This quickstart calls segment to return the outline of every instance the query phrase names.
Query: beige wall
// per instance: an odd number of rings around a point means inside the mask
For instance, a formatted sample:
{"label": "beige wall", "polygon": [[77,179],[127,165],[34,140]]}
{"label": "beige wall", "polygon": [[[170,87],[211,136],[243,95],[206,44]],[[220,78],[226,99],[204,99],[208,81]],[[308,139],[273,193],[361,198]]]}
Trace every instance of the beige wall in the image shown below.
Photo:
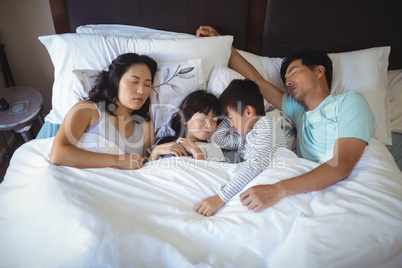
{"label": "beige wall", "polygon": [[[38,36],[54,34],[55,32],[48,0],[0,0],[0,42],[5,44],[5,49],[10,67],[11,68],[16,85],[24,85],[34,87],[42,94],[44,101],[44,107],[43,114],[45,115],[51,110],[51,95],[53,80],[53,73],[54,69],[49,56],[45,48],[38,39]],[[0,90],[5,87],[4,79],[0,78]],[[0,153],[3,147],[0,141]],[[5,134],[9,137],[9,133]]]}

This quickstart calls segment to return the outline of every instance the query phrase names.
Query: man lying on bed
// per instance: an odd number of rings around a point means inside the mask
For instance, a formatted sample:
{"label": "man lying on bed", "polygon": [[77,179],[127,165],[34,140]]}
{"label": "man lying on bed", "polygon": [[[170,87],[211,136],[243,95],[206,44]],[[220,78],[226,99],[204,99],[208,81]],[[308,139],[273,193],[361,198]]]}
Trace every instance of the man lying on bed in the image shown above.
{"label": "man lying on bed", "polygon": [[[361,157],[365,148],[373,134],[375,119],[373,113],[365,99],[360,93],[353,91],[340,95],[330,95],[332,76],[332,63],[327,54],[317,51],[298,51],[284,58],[281,68],[282,79],[288,89],[288,93],[284,93],[267,81],[263,79],[256,69],[248,62],[232,47],[232,51],[228,66],[258,84],[264,98],[283,112],[292,119],[296,126],[297,132],[297,152],[299,156],[317,162],[321,161],[321,165],[307,173],[270,185],[259,185],[250,188],[240,195],[241,203],[256,212],[273,205],[286,196],[324,189],[348,177],[355,165]],[[220,35],[215,29],[209,26],[200,26],[196,33],[197,37]]]}

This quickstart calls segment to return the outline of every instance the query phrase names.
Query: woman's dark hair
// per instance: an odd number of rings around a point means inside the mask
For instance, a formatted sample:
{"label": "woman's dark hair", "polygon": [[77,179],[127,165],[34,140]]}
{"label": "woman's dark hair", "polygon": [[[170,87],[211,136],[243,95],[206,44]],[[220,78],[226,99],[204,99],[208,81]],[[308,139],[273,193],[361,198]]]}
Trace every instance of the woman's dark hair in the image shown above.
{"label": "woman's dark hair", "polygon": [[[89,93],[89,100],[98,103],[104,100],[106,108],[112,115],[117,106],[114,102],[114,100],[117,95],[120,80],[132,65],[139,64],[144,64],[150,69],[152,82],[153,83],[155,74],[157,70],[157,63],[151,58],[147,56],[134,53],[127,53],[118,56],[109,66],[108,71],[102,71],[97,80],[97,82],[93,89]],[[132,115],[136,115],[141,117],[148,121],[150,120],[149,109],[150,101],[149,97],[144,104],[139,110],[133,111]]]}
{"label": "woman's dark hair", "polygon": [[220,108],[218,100],[216,96],[211,93],[208,93],[204,90],[196,90],[185,97],[179,107],[179,112],[174,113],[170,121],[170,125],[171,129],[175,131],[175,135],[161,138],[156,143],[156,145],[173,141],[177,140],[180,137],[186,137],[187,133],[187,129],[185,123],[189,121],[195,113],[199,112],[200,113],[208,114],[212,110],[218,117],[220,114]]}
{"label": "woman's dark hair", "polygon": [[306,66],[312,70],[315,67],[320,65],[324,66],[325,70],[325,74],[328,85],[329,91],[331,89],[333,70],[332,62],[328,55],[324,52],[319,50],[306,49],[304,50],[298,50],[291,53],[283,59],[280,71],[281,77],[284,84],[286,84],[285,76],[287,69],[292,62],[299,59],[303,62],[301,63]]}
{"label": "woman's dark hair", "polygon": [[245,107],[249,105],[253,107],[256,111],[256,115],[265,115],[264,100],[258,85],[254,82],[248,79],[234,79],[228,86],[219,97],[219,101],[223,114],[227,115],[227,109],[230,108],[240,114],[243,114]]}

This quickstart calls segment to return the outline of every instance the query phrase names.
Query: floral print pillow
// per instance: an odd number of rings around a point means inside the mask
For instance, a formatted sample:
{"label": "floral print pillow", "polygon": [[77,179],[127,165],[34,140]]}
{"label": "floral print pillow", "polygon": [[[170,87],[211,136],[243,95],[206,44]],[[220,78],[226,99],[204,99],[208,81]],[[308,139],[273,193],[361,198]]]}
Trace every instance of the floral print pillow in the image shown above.
{"label": "floral print pillow", "polygon": [[150,97],[151,103],[150,111],[153,119],[155,137],[162,137],[174,135],[174,131],[170,127],[170,120],[173,114],[178,111],[178,108],[185,97],[192,92],[201,89],[206,89],[202,69],[201,59],[193,59],[180,62],[170,63],[165,63],[159,67],[155,76],[154,82]]}

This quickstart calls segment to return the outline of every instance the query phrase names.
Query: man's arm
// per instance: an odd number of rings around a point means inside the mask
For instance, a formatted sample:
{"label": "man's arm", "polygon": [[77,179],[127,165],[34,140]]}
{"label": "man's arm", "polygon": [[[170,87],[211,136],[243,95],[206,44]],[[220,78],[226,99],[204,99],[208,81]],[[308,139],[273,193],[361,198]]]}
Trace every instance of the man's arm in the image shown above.
{"label": "man's arm", "polygon": [[[282,110],[282,100],[283,92],[267,81],[263,78],[261,76],[257,70],[245,59],[238,53],[236,49],[232,45],[231,51],[231,55],[229,61],[229,67],[242,75],[247,78],[255,82],[259,85],[261,93],[266,100],[277,108]],[[213,27],[209,26],[200,26],[197,30],[196,35],[197,37],[210,36],[221,36]]]}
{"label": "man's arm", "polygon": [[293,178],[281,181],[272,185],[263,185],[255,186],[250,188],[240,195],[240,199],[243,205],[256,212],[260,211],[277,203],[284,197],[295,194],[321,190],[334,184],[348,177],[356,164],[362,155],[366,145],[366,141],[356,138],[341,138],[335,141],[333,158],[307,173]]}

